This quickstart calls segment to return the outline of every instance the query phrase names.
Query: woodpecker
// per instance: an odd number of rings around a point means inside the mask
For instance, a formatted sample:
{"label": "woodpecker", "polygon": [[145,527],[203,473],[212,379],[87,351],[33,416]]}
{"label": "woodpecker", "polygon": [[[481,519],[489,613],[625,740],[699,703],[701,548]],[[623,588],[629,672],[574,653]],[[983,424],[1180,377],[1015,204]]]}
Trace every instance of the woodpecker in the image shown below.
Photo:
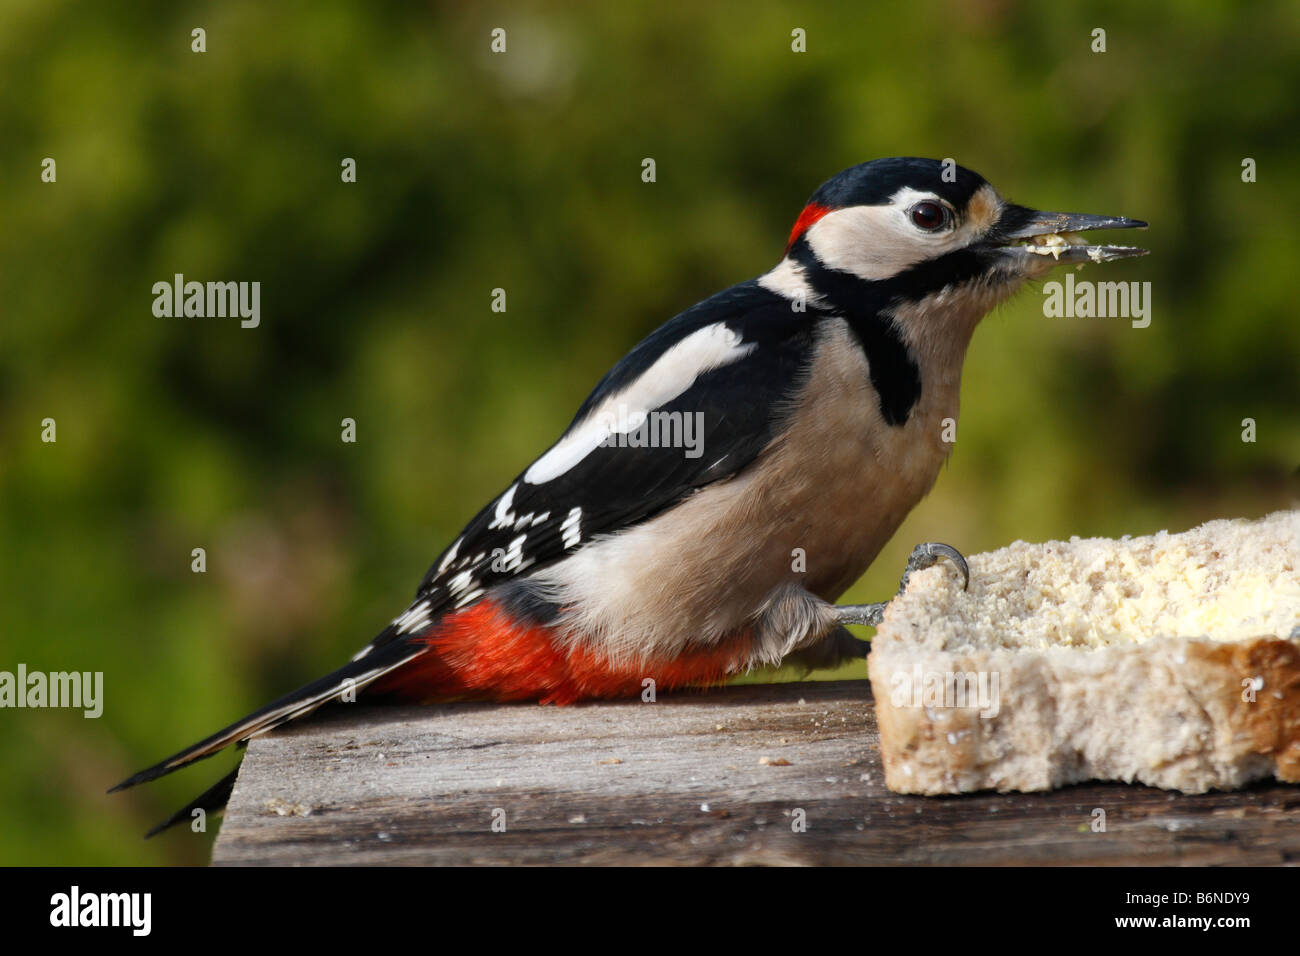
{"label": "woodpecker", "polygon": [[[151,780],[356,693],[425,702],[460,699],[554,703],[637,696],[648,679],[659,689],[717,683],[748,669],[796,660],[811,669],[865,656],[868,645],[847,632],[845,624],[877,624],[887,603],[838,606],[834,602],[866,570],[912,508],[928,493],[952,447],[944,438],[945,419],[957,420],[963,358],[978,321],[1025,283],[1057,267],[1143,255],[1143,248],[1086,244],[1080,231],[1147,227],[1133,218],[1040,212],[1005,201],[983,177],[948,161],[892,157],[855,165],[822,184],[799,213],[777,266],[684,310],[639,343],[598,382],[562,435],[479,512],[430,566],[408,607],[344,665],[120,783],[115,790]],[[962,555],[946,544],[918,545],[903,575],[946,558],[967,576]],[[193,808],[220,806],[233,788],[234,772],[150,833],[188,818]],[[655,438],[685,435],[695,429],[691,445]]]}

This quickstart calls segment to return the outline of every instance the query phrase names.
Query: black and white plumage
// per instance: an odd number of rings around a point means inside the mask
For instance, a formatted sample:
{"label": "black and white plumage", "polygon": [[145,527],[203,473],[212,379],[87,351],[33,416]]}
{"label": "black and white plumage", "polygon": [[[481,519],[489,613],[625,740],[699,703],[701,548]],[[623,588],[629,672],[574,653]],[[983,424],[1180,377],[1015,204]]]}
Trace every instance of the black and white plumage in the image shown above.
{"label": "black and white plumage", "polygon": [[[558,441],[481,511],[428,570],[410,607],[376,643],[381,644],[422,627],[445,606],[462,606],[494,587],[540,569],[593,538],[637,525],[699,489],[742,471],[774,437],[781,403],[789,399],[812,349],[812,325],[793,321],[789,301],[752,280],[726,290],[674,318],[640,343],[599,382]],[[700,416],[702,457],[688,457],[679,446],[636,447],[618,442],[618,427],[648,413]]]}
{"label": "black and white plumage", "polygon": [[[829,180],[805,205],[778,265],[679,314],[638,344],[599,382],[560,437],[483,508],[430,567],[409,607],[343,667],[124,782],[122,787],[150,779],[294,718],[350,690],[423,673],[429,694],[575,699],[636,691],[641,675],[670,674],[673,682],[717,679],[725,673],[799,657],[818,666],[865,652],[842,625],[874,620],[881,605],[840,608],[832,604],[865,570],[913,506],[928,492],[952,446],[943,440],[944,421],[957,418],[961,365],[978,320],[1022,285],[1060,263],[1097,262],[1143,252],[1125,247],[1089,246],[1069,234],[1085,229],[1144,226],[1133,220],[1035,211],[1005,202],[982,176],[940,161],[904,158],[861,164]],[[643,442],[646,417],[699,428],[691,448]],[[467,636],[459,621],[475,621],[485,632]]]}

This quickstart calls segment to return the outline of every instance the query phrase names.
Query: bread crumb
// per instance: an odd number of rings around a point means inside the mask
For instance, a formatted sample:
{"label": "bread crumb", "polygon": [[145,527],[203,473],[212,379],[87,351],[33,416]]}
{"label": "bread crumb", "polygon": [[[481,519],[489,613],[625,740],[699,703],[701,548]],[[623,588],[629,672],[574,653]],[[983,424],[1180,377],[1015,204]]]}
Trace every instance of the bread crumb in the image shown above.
{"label": "bread crumb", "polygon": [[272,798],[264,802],[264,809],[279,816],[293,816],[306,817],[311,815],[312,807],[299,803],[291,803],[278,798]]}

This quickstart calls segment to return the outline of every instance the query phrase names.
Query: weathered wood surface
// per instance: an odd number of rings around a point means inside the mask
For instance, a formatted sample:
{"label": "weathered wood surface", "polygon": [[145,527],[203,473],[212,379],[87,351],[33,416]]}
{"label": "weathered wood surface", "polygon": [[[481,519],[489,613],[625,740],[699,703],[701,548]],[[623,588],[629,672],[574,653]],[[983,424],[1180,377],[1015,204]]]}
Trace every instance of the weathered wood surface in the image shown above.
{"label": "weathered wood surface", "polygon": [[[1121,784],[1084,785],[1044,794],[986,794],[939,798],[899,796],[885,789],[872,701],[866,681],[734,687],[703,693],[661,694],[657,703],[625,702],[568,707],[467,704],[399,708],[358,705],[252,741],[214,851],[214,864],[1202,864],[1300,864],[1300,787],[1270,784],[1239,792],[1192,796]],[[1090,830],[1093,808],[1106,810],[1106,833]],[[493,832],[493,810],[504,811],[506,832]],[[804,833],[791,828],[799,809],[807,816]]]}

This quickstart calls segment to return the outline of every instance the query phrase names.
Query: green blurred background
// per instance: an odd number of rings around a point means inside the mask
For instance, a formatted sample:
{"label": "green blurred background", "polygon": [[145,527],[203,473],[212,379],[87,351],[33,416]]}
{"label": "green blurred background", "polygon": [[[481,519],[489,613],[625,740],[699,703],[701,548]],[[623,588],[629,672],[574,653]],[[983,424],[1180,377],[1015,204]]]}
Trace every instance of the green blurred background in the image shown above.
{"label": "green blurred background", "polygon": [[[203,863],[212,838],[182,829],[145,843],[139,834],[233,765],[229,755],[130,793],[104,796],[107,785],[342,661],[406,604],[426,566],[471,515],[558,435],[589,388],[638,339],[686,305],[771,267],[804,200],[828,175],[865,159],[892,155],[953,156],[1026,205],[1148,218],[1149,258],[1107,266],[1105,278],[1153,282],[1153,322],[1142,330],[1121,319],[1044,319],[1041,295],[1029,290],[985,321],[968,358],[958,445],[937,486],[849,598],[873,601],[891,593],[912,544],[939,538],[971,554],[1021,539],[1145,533],[1294,506],[1300,457],[1300,323],[1296,319],[1300,9],[1294,2],[1033,3],[921,2],[899,5],[689,4],[137,3],[3,0],[0,16],[0,601],[4,607],[0,669],[103,670],[106,704],[99,721],[72,711],[0,711],[0,863]],[[154,318],[151,285],[178,272],[198,280],[260,280],[262,326],[245,331],[236,320]],[[507,29],[507,54],[488,51],[493,27]],[[1241,182],[1242,157],[1258,160],[1258,183]],[[191,573],[193,547],[207,548],[208,573]],[[40,182],[42,158],[57,159],[57,184]],[[357,159],[358,182],[340,182],[342,158]],[[207,30],[207,53],[191,53],[191,28]],[[357,420],[358,442],[340,442],[342,418]],[[43,418],[57,419],[57,444],[41,443]],[[489,310],[494,287],[507,289],[508,312]],[[657,160],[657,183],[641,182],[642,158]],[[793,28],[807,30],[807,53],[791,52]],[[1090,51],[1095,27],[1107,30],[1107,53]],[[1258,442],[1241,441],[1245,417],[1257,421]]]}

